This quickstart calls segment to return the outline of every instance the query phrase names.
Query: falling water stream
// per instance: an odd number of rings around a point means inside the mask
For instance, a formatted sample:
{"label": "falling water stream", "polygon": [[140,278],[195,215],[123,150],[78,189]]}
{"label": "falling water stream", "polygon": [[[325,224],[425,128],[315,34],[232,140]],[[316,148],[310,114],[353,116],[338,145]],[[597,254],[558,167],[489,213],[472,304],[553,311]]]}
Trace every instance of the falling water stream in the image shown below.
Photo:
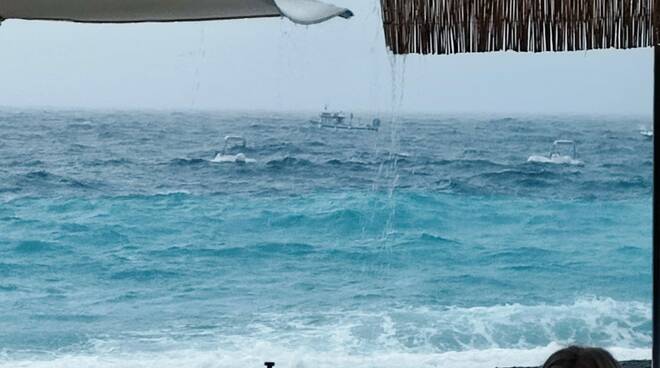
{"label": "falling water stream", "polygon": [[390,121],[390,135],[388,153],[388,157],[383,174],[387,181],[389,216],[385,226],[384,233],[385,237],[392,235],[396,232],[393,221],[396,215],[396,202],[395,193],[399,180],[398,161],[400,157],[406,153],[401,151],[400,138],[400,115],[403,104],[405,91],[405,78],[406,56],[397,56],[390,52],[388,55],[388,59],[390,67],[391,84]]}

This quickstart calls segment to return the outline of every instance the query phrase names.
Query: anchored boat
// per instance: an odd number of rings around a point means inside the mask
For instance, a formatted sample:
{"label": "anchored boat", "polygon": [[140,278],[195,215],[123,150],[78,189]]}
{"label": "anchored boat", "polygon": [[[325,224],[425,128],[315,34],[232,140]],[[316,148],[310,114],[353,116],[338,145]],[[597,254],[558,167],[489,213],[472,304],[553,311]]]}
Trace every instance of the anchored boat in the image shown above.
{"label": "anchored boat", "polygon": [[549,156],[537,155],[533,155],[528,158],[528,162],[548,164],[558,164],[579,165],[583,165],[582,161],[577,159],[577,152],[576,143],[571,140],[554,140]]}
{"label": "anchored boat", "polygon": [[654,133],[653,129],[641,129],[640,132],[641,135],[649,139],[653,138]]}
{"label": "anchored boat", "polygon": [[310,120],[311,124],[319,128],[339,129],[352,130],[363,130],[378,131],[380,127],[381,123],[380,119],[373,119],[370,124],[363,124],[358,121],[354,120],[354,117],[352,113],[347,117],[343,112],[331,112],[325,111],[320,114],[318,119]]}
{"label": "anchored boat", "polygon": [[234,135],[229,135],[224,138],[225,143],[222,151],[217,153],[211,161],[218,163],[237,163],[241,164],[248,163],[253,163],[257,161],[255,159],[247,158],[243,151],[245,151],[247,147],[246,141],[243,137]]}

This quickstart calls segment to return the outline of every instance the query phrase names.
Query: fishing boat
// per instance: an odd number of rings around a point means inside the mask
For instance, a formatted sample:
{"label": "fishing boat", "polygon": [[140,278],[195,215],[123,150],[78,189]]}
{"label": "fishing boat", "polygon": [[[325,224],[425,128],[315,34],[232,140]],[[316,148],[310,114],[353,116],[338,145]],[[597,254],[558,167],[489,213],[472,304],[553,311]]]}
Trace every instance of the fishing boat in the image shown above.
{"label": "fishing boat", "polygon": [[641,129],[639,133],[643,136],[649,139],[653,138],[654,133],[653,129]]}
{"label": "fishing boat", "polygon": [[529,157],[527,161],[532,163],[553,164],[576,165],[581,165],[584,163],[577,158],[577,152],[576,143],[571,140],[555,140],[553,143],[552,148],[549,155],[546,156],[542,155],[533,155]]}
{"label": "fishing boat", "polygon": [[318,119],[311,119],[309,123],[316,127],[321,128],[353,130],[361,130],[378,131],[381,123],[379,118],[373,119],[370,124],[362,124],[361,122],[354,120],[354,117],[352,113],[347,117],[343,112],[329,112],[326,110],[321,113]]}
{"label": "fishing boat", "polygon": [[225,143],[222,151],[217,153],[211,161],[218,163],[239,163],[237,164],[253,163],[257,161],[251,158],[247,158],[244,152],[248,146],[244,137],[233,135],[229,135],[224,138]]}

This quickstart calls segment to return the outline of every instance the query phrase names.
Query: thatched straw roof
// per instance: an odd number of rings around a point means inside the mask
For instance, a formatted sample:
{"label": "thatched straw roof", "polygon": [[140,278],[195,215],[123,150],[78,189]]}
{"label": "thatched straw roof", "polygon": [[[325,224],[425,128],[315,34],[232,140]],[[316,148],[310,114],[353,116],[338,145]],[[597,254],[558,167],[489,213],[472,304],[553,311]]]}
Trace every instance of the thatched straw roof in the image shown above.
{"label": "thatched straw roof", "polygon": [[427,54],[444,54],[509,50],[534,52],[551,51],[567,51],[610,48],[630,48],[653,46],[659,38],[654,32],[654,8],[660,6],[660,0],[381,0],[384,30],[387,45],[396,54],[418,53]]}

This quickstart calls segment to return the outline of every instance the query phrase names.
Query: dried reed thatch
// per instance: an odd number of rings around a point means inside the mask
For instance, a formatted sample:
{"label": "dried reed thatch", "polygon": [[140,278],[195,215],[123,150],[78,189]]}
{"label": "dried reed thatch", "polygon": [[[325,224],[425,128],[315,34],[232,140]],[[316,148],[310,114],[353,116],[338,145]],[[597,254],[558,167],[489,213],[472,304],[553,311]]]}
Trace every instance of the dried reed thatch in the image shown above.
{"label": "dried reed thatch", "polygon": [[608,48],[630,48],[653,46],[660,38],[654,31],[654,24],[658,24],[654,8],[659,8],[660,0],[381,0],[383,21],[386,43],[395,54],[419,53],[426,54],[444,54],[509,50],[534,52],[551,51],[567,51]]}

